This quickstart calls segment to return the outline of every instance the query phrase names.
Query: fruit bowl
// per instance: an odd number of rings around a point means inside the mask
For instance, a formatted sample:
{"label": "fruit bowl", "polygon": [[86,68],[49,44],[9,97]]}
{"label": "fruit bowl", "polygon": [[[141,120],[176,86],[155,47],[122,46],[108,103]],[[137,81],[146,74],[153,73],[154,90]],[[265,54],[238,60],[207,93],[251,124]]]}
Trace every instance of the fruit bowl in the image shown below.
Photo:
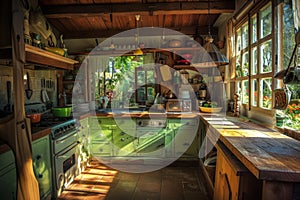
{"label": "fruit bowl", "polygon": [[200,111],[202,112],[213,113],[217,113],[221,111],[222,109],[222,107],[203,107],[199,106]]}

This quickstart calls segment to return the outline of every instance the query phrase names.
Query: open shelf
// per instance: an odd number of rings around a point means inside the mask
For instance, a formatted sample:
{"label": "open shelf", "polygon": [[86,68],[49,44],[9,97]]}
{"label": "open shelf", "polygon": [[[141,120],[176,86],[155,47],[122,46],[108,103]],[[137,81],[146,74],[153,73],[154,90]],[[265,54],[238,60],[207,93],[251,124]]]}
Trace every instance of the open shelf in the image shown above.
{"label": "open shelf", "polygon": [[67,58],[51,52],[26,44],[25,43],[26,62],[30,62],[32,63],[39,64],[43,65],[50,66],[57,68],[69,70],[73,70],[75,64],[79,62],[74,60]]}

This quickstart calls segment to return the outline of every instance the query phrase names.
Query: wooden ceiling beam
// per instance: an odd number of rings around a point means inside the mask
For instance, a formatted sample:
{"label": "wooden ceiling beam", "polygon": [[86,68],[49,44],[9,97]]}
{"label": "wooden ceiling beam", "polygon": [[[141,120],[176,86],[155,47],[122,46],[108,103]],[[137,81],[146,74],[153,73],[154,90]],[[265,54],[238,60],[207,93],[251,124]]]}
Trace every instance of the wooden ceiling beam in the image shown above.
{"label": "wooden ceiling beam", "polygon": [[[124,31],[128,31],[128,29],[120,30],[122,29],[113,29],[111,30],[103,30],[83,31],[76,31],[65,33],[64,36],[65,39],[70,39],[91,38],[108,38],[118,34],[125,32],[125,33],[124,34],[126,38],[126,32]],[[191,27],[165,27],[168,29],[174,30],[186,35],[190,35],[191,36],[196,34],[200,35],[204,35],[208,34],[208,27],[206,26],[193,26]],[[151,33],[147,33],[149,32],[143,33],[141,31],[140,36],[155,36]],[[213,27],[212,29],[211,27],[211,33],[212,35],[217,34],[217,29]],[[166,35],[175,35],[175,33],[166,31]],[[162,33],[158,33],[159,36]],[[120,36],[123,37],[121,34]]]}
{"label": "wooden ceiling beam", "polygon": [[[48,18],[67,18],[78,17],[93,16],[97,16],[105,14],[121,15],[128,14],[152,15],[169,14],[208,14],[208,1],[202,1],[196,2],[193,1],[189,2],[176,2],[162,3],[164,2],[156,3],[126,3],[104,4],[91,4],[71,5],[43,6],[42,8],[44,15]],[[220,1],[212,1],[210,4],[210,14],[230,13],[234,12],[235,6],[235,1],[233,0],[224,1],[218,0]]]}

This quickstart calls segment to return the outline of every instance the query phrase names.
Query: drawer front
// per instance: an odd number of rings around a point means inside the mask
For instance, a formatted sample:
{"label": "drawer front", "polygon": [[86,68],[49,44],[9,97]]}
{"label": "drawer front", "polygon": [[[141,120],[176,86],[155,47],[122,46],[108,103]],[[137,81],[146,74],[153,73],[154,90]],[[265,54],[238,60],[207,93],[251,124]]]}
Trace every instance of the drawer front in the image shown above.
{"label": "drawer front", "polygon": [[99,128],[106,129],[112,129],[116,128],[116,124],[114,120],[111,118],[105,118],[91,117],[89,121],[89,124],[90,128],[95,128],[95,129]]}
{"label": "drawer front", "polygon": [[90,135],[91,141],[96,140],[106,141],[110,141],[114,140],[112,138],[112,130],[102,130],[94,129],[90,129]]}
{"label": "drawer front", "polygon": [[91,144],[91,153],[96,156],[98,155],[99,156],[112,156],[112,152],[113,148],[112,143],[108,142],[97,141],[96,143],[96,141]]}
{"label": "drawer front", "polygon": [[89,124],[89,122],[88,118],[87,118],[80,120],[80,126],[83,128],[87,128]]}

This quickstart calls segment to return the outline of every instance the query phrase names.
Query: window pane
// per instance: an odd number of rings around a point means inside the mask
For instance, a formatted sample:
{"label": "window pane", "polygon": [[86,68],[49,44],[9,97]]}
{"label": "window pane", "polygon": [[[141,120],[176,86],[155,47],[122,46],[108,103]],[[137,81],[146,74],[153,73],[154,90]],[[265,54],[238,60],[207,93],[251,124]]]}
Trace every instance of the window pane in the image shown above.
{"label": "window pane", "polygon": [[241,33],[241,29],[237,30],[237,34],[236,32],[237,38],[237,45],[236,50],[237,48],[237,54],[239,54],[239,50],[240,52],[242,48]]}
{"label": "window pane", "polygon": [[147,71],[147,83],[150,84],[154,84],[155,82],[154,75],[154,71]]}
{"label": "window pane", "polygon": [[295,42],[295,34],[294,27],[295,27],[294,23],[292,6],[292,2],[290,2],[288,1],[283,4],[283,14],[282,18],[283,22],[283,62],[283,68],[287,68],[292,52],[294,48]]}
{"label": "window pane", "polygon": [[241,59],[241,57],[239,54],[236,59],[236,77],[241,77],[242,75]]}
{"label": "window pane", "polygon": [[251,95],[252,103],[253,106],[257,106],[258,91],[257,88],[257,80],[255,79],[253,80],[252,81],[252,91]]}
{"label": "window pane", "polygon": [[248,48],[248,24],[247,22],[244,26],[243,24],[242,31],[242,47],[244,50],[247,46]]}
{"label": "window pane", "polygon": [[260,38],[263,38],[268,35],[271,34],[272,28],[272,12],[271,5],[268,6],[260,11],[260,23],[261,27]]}
{"label": "window pane", "polygon": [[236,83],[236,93],[240,95],[241,96],[242,95],[241,90],[241,83],[242,82],[238,81]]}
{"label": "window pane", "polygon": [[257,15],[253,16],[251,20],[252,22],[251,21],[252,25],[252,43],[255,43],[257,40],[257,20],[256,16]]}
{"label": "window pane", "polygon": [[146,85],[145,84],[145,72],[143,71],[138,71],[137,76],[137,82],[138,86]]}
{"label": "window pane", "polygon": [[261,65],[260,69],[261,73],[265,73],[273,71],[272,70],[272,41],[270,40],[261,45],[261,57],[260,61]]}
{"label": "window pane", "polygon": [[266,79],[262,79],[260,83],[261,88],[260,89],[260,97],[261,107],[269,109],[273,108],[272,107],[272,78],[264,78]]}
{"label": "window pane", "polygon": [[249,56],[248,52],[245,52],[242,57],[242,76],[248,76],[249,74],[248,72],[249,68],[248,70],[249,64]]}
{"label": "window pane", "polygon": [[252,51],[252,62],[251,66],[252,70],[252,75],[256,75],[257,73],[257,47],[253,47],[251,53]]}
{"label": "window pane", "polygon": [[242,80],[242,103],[247,104],[249,101],[249,95],[248,90],[249,92],[249,87],[248,80],[244,80],[243,82]]}

